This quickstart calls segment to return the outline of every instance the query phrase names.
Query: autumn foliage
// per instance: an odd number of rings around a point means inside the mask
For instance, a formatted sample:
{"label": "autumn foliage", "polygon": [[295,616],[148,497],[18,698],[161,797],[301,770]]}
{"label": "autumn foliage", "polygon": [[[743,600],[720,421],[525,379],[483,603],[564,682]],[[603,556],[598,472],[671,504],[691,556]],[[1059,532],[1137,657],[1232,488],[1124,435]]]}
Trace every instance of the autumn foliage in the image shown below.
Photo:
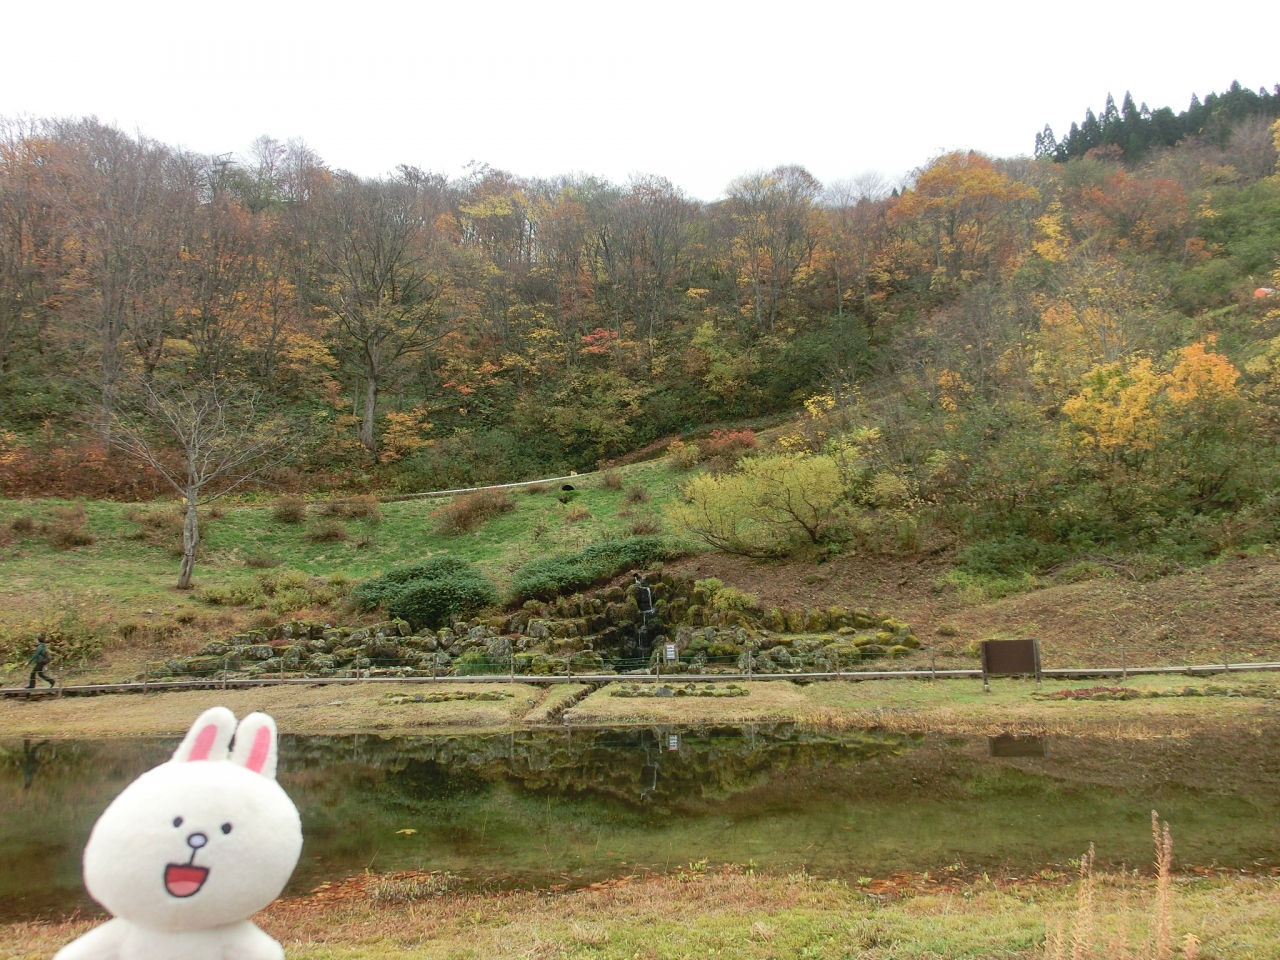
{"label": "autumn foliage", "polygon": [[[896,183],[872,177],[824,185],[798,165],[751,172],[733,180],[716,202],[698,202],[658,175],[616,184],[583,175],[539,179],[476,165],[458,179],[406,167],[377,180],[335,171],[304,144],[261,139],[235,161],[193,154],[89,120],[7,122],[0,131],[0,492],[147,498],[164,492],[158,478],[121,457],[111,424],[136,384],[241,383],[287,415],[298,438],[286,486],[415,492],[565,473],[671,445],[670,465],[693,471],[714,463],[726,496],[756,505],[743,544],[785,527],[810,542],[882,522],[868,543],[918,544],[920,524],[935,523],[963,541],[997,538],[1205,553],[1270,535],[1280,430],[1280,298],[1280,215],[1270,96],[1223,95],[1237,112],[1175,142],[1136,138],[1148,120],[1123,111],[1030,159],[945,151]],[[804,474],[825,492],[836,470],[841,520],[776,516],[760,491]],[[748,430],[698,428],[792,412],[799,420],[775,451]],[[467,505],[456,528],[494,513]]]}

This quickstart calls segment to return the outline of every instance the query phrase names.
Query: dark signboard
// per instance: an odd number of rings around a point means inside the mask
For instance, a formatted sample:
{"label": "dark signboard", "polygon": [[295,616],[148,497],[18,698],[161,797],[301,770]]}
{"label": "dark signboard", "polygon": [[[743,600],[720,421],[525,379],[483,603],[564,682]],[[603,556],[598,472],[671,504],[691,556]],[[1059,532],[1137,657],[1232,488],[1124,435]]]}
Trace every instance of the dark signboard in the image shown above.
{"label": "dark signboard", "polygon": [[1039,684],[1041,667],[1038,641],[1034,639],[1018,639],[1016,640],[989,640],[981,642],[981,654],[984,688],[989,676],[1013,676],[1026,675],[1033,676]]}

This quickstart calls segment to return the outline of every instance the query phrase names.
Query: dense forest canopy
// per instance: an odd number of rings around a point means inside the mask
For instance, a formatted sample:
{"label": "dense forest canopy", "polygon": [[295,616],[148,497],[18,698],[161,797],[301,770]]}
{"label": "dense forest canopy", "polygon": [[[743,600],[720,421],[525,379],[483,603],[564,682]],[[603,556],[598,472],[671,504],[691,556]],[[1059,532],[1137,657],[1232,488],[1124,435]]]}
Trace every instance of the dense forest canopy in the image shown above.
{"label": "dense forest canopy", "polygon": [[1280,285],[1280,179],[1276,175],[1276,95],[1232,89],[1185,112],[1112,110],[1057,142],[1042,134],[1040,157],[1001,159],[960,151],[934,157],[897,188],[875,177],[824,185],[797,165],[742,175],[716,203],[697,203],[658,175],[616,184],[583,175],[534,180],[478,165],[456,180],[407,166],[378,179],[331,169],[306,144],[261,138],[243,157],[195,155],[91,120],[8,121],[0,132],[0,488],[12,492],[148,493],[146,476],[112,452],[113,432],[141,397],[228,381],[288,419],[301,442],[283,484],[418,490],[587,468],[684,429],[806,409],[816,443],[857,433],[865,509],[904,518],[926,503],[962,534],[1097,543],[1113,537],[1165,537],[1230,516],[1240,539],[1271,524],[1280,374],[1280,311],[1265,289]]}
{"label": "dense forest canopy", "polygon": [[1152,148],[1171,147],[1192,137],[1220,148],[1235,138],[1237,153],[1247,148],[1242,141],[1250,140],[1264,165],[1270,122],[1280,115],[1280,84],[1271,91],[1261,88],[1255,93],[1234,81],[1224,94],[1209,93],[1203,102],[1193,94],[1189,108],[1176,115],[1168,106],[1151,111],[1145,102],[1137,107],[1131,94],[1127,91],[1119,108],[1109,94],[1100,117],[1089,108],[1081,124],[1073,123],[1068,134],[1058,141],[1049,125],[1035,138],[1035,155],[1063,162],[1069,159],[1083,157],[1096,148],[1115,147],[1129,164],[1141,160]]}

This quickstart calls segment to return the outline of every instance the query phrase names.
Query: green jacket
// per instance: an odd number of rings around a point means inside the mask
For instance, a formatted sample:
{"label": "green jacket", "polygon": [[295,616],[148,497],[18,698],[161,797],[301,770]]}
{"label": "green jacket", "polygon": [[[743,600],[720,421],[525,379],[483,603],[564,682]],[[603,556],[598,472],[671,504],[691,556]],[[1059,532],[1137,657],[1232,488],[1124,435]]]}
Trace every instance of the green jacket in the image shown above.
{"label": "green jacket", "polygon": [[39,642],[36,647],[33,653],[26,662],[34,665],[39,668],[47,664],[52,660],[52,656],[44,642]]}

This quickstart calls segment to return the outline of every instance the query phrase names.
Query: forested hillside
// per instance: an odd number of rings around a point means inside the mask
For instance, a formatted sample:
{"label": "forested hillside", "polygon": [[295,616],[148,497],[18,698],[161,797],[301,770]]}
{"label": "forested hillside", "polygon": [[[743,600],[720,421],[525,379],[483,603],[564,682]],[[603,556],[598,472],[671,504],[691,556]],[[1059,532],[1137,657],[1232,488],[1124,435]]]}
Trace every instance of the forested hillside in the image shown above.
{"label": "forested hillside", "polygon": [[533,180],[478,165],[457,180],[407,167],[378,180],[333,170],[303,144],[260,139],[244,158],[197,156],[88,120],[8,122],[0,142],[0,492],[129,497],[172,492],[120,448],[173,400],[222,392],[246,437],[281,431],[293,439],[266,479],[277,487],[411,491],[589,468],[681,431],[800,410],[805,449],[840,459],[846,506],[883,546],[928,547],[923,518],[952,537],[998,543],[993,570],[1114,543],[1205,553],[1273,536],[1280,408],[1280,276],[1280,178],[1275,175],[1277,128],[1251,112],[1219,130],[1146,140],[1140,150],[1106,137],[1084,153],[1070,139],[1038,159],[943,153],[896,187],[875,177],[824,186],[799,166],[740,176],[717,203],[695,202],[658,176],[611,184],[585,175]]}

